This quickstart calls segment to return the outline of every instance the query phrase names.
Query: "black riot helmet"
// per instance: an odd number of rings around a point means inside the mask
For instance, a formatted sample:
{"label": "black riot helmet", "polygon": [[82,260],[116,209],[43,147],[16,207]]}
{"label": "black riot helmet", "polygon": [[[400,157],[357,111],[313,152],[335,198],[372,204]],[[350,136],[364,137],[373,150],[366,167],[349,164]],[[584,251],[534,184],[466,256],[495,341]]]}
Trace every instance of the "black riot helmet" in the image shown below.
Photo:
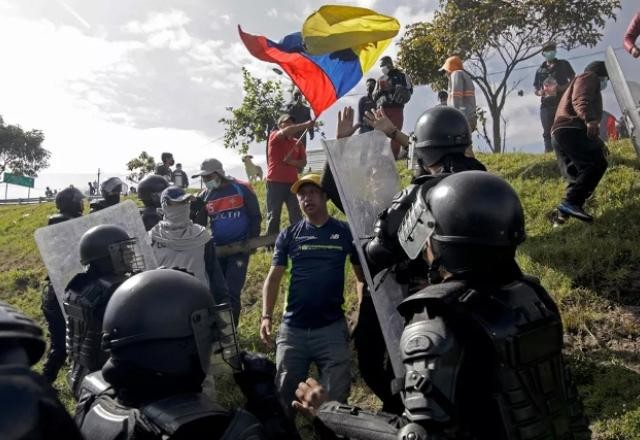
{"label": "black riot helmet", "polygon": [[4,351],[14,347],[22,347],[26,353],[30,365],[36,364],[43,354],[46,346],[42,331],[38,325],[32,320],[24,315],[13,307],[4,302],[0,302],[0,355],[5,355]]}
{"label": "black riot helmet", "polygon": [[125,185],[120,178],[116,177],[111,177],[102,182],[100,186],[101,192],[104,198],[105,196],[119,194],[123,192]]}
{"label": "black riot helmet", "polygon": [[453,153],[463,153],[472,141],[470,127],[464,114],[455,108],[446,106],[438,106],[427,110],[420,116],[416,124],[414,132],[415,139],[414,154],[419,163],[424,166],[432,166],[441,160],[445,155]]}
{"label": "black riot helmet", "polygon": [[398,236],[401,245],[410,258],[416,258],[429,240],[435,260],[433,264],[453,274],[463,274],[495,269],[500,269],[500,264],[512,262],[518,245],[524,241],[525,237],[523,208],[516,192],[505,180],[489,173],[480,171],[465,171],[448,176],[430,189],[425,187],[420,193],[403,221]]}
{"label": "black riot helmet", "polygon": [[124,274],[131,272],[138,272],[144,270],[144,259],[138,254],[136,249],[137,239],[129,237],[128,233],[121,227],[114,225],[99,225],[93,227],[84,233],[80,240],[80,262],[84,265],[92,265],[101,272],[108,273]]}
{"label": "black riot helmet", "polygon": [[[178,377],[195,377],[201,382],[207,372],[214,343],[219,342],[223,334],[231,335],[236,344],[235,333],[232,320],[227,328],[220,324],[213,298],[208,288],[196,278],[182,271],[170,269],[154,269],[135,275],[119,286],[109,301],[103,318],[103,348],[109,351],[113,360],[158,373]],[[226,310],[231,313],[227,305]]]}
{"label": "black riot helmet", "polygon": [[165,178],[159,175],[153,174],[146,176],[139,182],[137,190],[138,198],[143,202],[145,206],[160,208],[161,207],[160,196],[163,190],[169,186],[169,184]]}
{"label": "black riot helmet", "polygon": [[55,199],[56,208],[63,214],[72,217],[77,217],[81,215],[83,210],[83,201],[85,197],[80,190],[71,186],[59,191]]}

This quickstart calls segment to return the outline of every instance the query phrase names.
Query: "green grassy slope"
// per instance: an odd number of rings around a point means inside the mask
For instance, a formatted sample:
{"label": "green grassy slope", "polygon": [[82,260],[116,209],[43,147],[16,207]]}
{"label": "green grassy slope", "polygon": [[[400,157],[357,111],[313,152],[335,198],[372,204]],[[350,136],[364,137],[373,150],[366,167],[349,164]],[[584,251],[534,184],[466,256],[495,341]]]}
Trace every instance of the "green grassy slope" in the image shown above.
{"label": "green grassy slope", "polygon": [[[640,439],[640,173],[637,159],[629,143],[623,142],[611,144],[610,167],[592,199],[587,204],[587,209],[596,215],[596,223],[589,225],[572,220],[561,228],[552,228],[547,216],[563,195],[564,185],[552,155],[509,154],[479,156],[490,170],[507,178],[521,196],[526,212],[528,238],[518,252],[518,260],[524,271],[538,277],[560,304],[566,331],[566,347],[595,432],[594,439]],[[45,217],[56,210],[50,203],[37,206],[0,207],[0,299],[9,301],[43,324],[40,309],[40,287],[45,274],[33,238],[33,230],[47,223]],[[239,325],[242,347],[252,350],[265,351],[258,337],[261,286],[270,265],[270,254],[260,251],[252,257],[243,299],[243,309]],[[378,408],[379,404],[360,379],[354,363],[354,384],[351,402],[368,408]],[[239,403],[241,398],[227,382],[219,386],[224,404]],[[350,275],[345,309],[353,309],[355,305],[353,279]],[[62,397],[69,402],[62,374],[56,385],[62,392]],[[256,189],[264,212],[264,185],[257,184]],[[286,283],[282,286],[275,317],[281,312]],[[408,172],[402,170],[403,180],[408,181]],[[283,215],[283,224],[287,222],[286,211]]]}

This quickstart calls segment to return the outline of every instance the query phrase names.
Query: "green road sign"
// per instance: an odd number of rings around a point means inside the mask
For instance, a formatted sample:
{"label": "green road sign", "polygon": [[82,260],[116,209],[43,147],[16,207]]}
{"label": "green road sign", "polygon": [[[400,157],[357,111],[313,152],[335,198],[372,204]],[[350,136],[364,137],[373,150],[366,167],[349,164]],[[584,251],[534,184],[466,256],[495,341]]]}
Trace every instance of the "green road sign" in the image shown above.
{"label": "green road sign", "polygon": [[5,172],[3,175],[3,183],[13,184],[15,185],[32,188],[34,187],[34,178],[26,176],[20,176]]}

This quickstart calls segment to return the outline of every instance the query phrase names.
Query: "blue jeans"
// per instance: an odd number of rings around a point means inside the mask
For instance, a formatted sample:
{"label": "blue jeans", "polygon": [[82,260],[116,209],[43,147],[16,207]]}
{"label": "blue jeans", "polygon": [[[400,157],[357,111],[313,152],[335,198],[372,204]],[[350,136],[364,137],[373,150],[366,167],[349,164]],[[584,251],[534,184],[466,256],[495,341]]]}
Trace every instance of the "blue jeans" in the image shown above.
{"label": "blue jeans", "polygon": [[330,400],[345,402],[349,396],[351,380],[351,352],[349,344],[349,334],[345,319],[342,318],[326,326],[313,329],[307,329],[292,327],[281,323],[276,340],[276,385],[279,390],[286,408],[290,408],[292,401],[296,399],[295,392],[299,383],[307,379],[311,362],[315,363],[319,371],[319,380],[327,391]]}
{"label": "blue jeans", "polygon": [[246,280],[247,269],[249,261],[249,253],[240,253],[218,258],[228,289],[228,299],[215,299],[219,303],[226,302],[230,304],[232,309],[234,321],[237,327],[240,314],[241,305],[240,296]]}

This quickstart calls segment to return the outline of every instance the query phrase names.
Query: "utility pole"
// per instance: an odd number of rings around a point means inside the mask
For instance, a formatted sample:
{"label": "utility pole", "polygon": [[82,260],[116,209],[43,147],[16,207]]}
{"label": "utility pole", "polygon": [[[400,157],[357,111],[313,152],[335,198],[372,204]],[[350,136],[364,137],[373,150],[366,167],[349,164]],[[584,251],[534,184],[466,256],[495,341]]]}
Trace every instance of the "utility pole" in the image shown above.
{"label": "utility pole", "polygon": [[97,183],[96,194],[98,194],[98,190],[100,183],[100,175],[101,171],[99,167],[98,169],[97,178]]}

